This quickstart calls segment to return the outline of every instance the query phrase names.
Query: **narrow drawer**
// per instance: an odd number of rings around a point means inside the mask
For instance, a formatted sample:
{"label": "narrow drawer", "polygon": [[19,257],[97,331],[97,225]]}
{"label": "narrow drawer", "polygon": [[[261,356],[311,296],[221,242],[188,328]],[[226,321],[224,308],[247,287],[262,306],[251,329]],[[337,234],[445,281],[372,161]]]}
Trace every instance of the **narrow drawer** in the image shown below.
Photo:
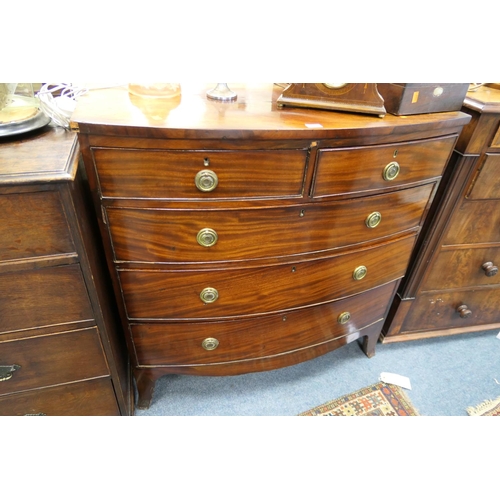
{"label": "narrow drawer", "polygon": [[23,416],[27,415],[34,416],[119,416],[120,414],[111,382],[109,378],[103,378],[43,389],[28,391],[7,396],[0,397],[0,416]]}
{"label": "narrow drawer", "polygon": [[412,234],[395,242],[335,257],[287,264],[238,269],[190,271],[165,271],[123,270],[119,272],[128,317],[134,320],[157,319],[194,319],[241,316],[268,313],[332,301],[349,295],[356,294],[400,278],[404,275],[416,235]]}
{"label": "narrow drawer", "polygon": [[496,200],[470,201],[464,200],[459,208],[455,210],[448,224],[443,241],[443,245],[457,245],[481,243],[500,243],[500,202]]}
{"label": "narrow drawer", "polygon": [[42,192],[16,193],[0,196],[0,262],[6,262],[14,260],[39,258],[57,255],[75,253],[75,248],[65,216],[59,193],[55,191],[44,191]]}
{"label": "narrow drawer", "polygon": [[131,330],[139,364],[144,366],[151,365],[198,365],[239,361],[276,355],[321,344],[340,337],[353,335],[369,325],[383,318],[389,302],[395,289],[395,282],[363,294],[333,303],[289,312],[285,315],[273,315],[256,319],[199,323],[158,324],[132,324]]}
{"label": "narrow drawer", "polygon": [[468,287],[472,287],[486,285],[500,285],[500,273],[497,272],[500,265],[500,247],[478,247],[479,248],[451,249],[442,249],[435,261],[430,272],[425,279],[423,283],[422,290],[437,290]]}
{"label": "narrow drawer", "polygon": [[0,334],[7,332],[47,326],[66,324],[90,320],[94,318],[90,301],[79,265],[68,265],[29,271],[10,273],[0,273]]}
{"label": "narrow drawer", "polygon": [[116,261],[133,262],[207,262],[256,259],[302,254],[343,247],[377,239],[418,227],[434,185],[425,185],[420,187],[354,200],[342,200],[325,203],[286,207],[224,210],[151,210],[124,208],[107,208],[107,215]]}
{"label": "narrow drawer", "polygon": [[227,199],[273,197],[296,197],[302,195],[306,166],[307,150],[303,149],[294,150],[238,151],[191,151],[145,150],[92,148],[103,197],[114,198],[126,197],[176,200],[189,199]]}
{"label": "narrow drawer", "polygon": [[395,143],[391,145],[336,149],[324,149],[319,152],[317,162],[317,171],[313,189],[313,197],[333,196],[348,193],[367,192],[401,186],[441,176],[443,170],[451,153],[456,140],[456,136],[450,136],[445,138],[403,143]]}
{"label": "narrow drawer", "polygon": [[[412,331],[429,331],[454,328],[500,323],[500,287],[489,288],[455,291],[450,292],[422,293],[416,298],[403,324],[401,332]],[[461,314],[459,308],[466,305]]]}
{"label": "narrow drawer", "polygon": [[99,336],[96,327],[82,330],[11,341],[0,341],[0,366],[20,366],[12,371],[9,379],[0,382],[0,395],[13,393],[99,377],[108,376],[109,372],[104,356]]}
{"label": "narrow drawer", "polygon": [[485,161],[476,178],[468,196],[469,199],[500,199],[500,154],[487,154]]}

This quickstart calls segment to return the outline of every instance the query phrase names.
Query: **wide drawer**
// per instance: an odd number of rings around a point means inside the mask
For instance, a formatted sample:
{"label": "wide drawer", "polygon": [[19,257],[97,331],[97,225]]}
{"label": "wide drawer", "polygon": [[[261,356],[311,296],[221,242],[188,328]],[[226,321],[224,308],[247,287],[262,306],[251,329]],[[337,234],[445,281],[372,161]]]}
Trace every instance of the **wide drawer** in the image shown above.
{"label": "wide drawer", "polygon": [[[285,315],[273,315],[260,318],[231,321],[196,323],[154,324],[131,324],[131,331],[139,365],[188,365],[220,363],[273,356],[325,343],[337,338],[358,334],[359,331],[384,317],[388,304],[395,289],[396,283],[392,283],[360,295],[329,304],[290,312]],[[343,318],[348,320],[342,324]]]}
{"label": "wide drawer", "polygon": [[443,245],[457,245],[483,243],[500,243],[500,201],[496,200],[470,201],[465,200],[458,209],[455,210],[448,224],[443,241]]}
{"label": "wide drawer", "polygon": [[391,243],[380,245],[335,257],[293,262],[286,264],[234,269],[214,269],[198,271],[120,270],[119,275],[128,317],[132,319],[195,319],[240,316],[269,313],[331,301],[362,292],[400,278],[404,275],[414,242],[415,233]]}
{"label": "wide drawer", "polygon": [[[488,287],[469,290],[464,290],[442,293],[422,293],[415,300],[403,324],[402,333],[409,331],[429,331],[453,328],[465,328],[469,326],[486,325],[500,322],[500,287],[492,288]],[[461,309],[462,305],[467,307]]]}
{"label": "wide drawer", "polygon": [[309,253],[333,249],[381,238],[419,226],[425,208],[434,185],[425,185],[420,187],[354,200],[341,200],[326,203],[273,208],[198,210],[107,208],[107,217],[116,260],[135,262],[208,262],[266,258]]}
{"label": "wide drawer", "polygon": [[145,150],[92,148],[98,174],[101,192],[104,198],[118,198],[122,197],[167,199],[171,200],[194,199],[222,199],[301,196],[304,182],[307,154],[306,149],[290,150],[282,150],[214,151],[210,150],[192,151]]}
{"label": "wide drawer", "polygon": [[94,318],[90,301],[79,265],[69,265],[29,271],[6,273],[0,273],[0,333],[46,326],[59,325],[90,320]]}
{"label": "wide drawer", "polygon": [[486,158],[475,180],[468,196],[469,199],[500,199],[500,154],[486,154]]}
{"label": "wide drawer", "polygon": [[0,341],[0,366],[19,366],[12,371],[10,378],[0,383],[0,394],[8,394],[93,378],[108,376],[109,372],[104,356],[99,336],[96,328],[90,328],[81,330],[11,341]]}
{"label": "wide drawer", "polygon": [[63,207],[58,191],[44,191],[40,192],[17,193],[0,196],[0,261],[4,262],[13,260],[42,258],[57,255],[75,253],[75,248],[65,216]]}
{"label": "wide drawer", "polygon": [[500,285],[500,273],[498,273],[498,267],[500,264],[500,247],[478,247],[474,248],[453,249],[447,248],[441,250],[432,267],[429,273],[426,277],[421,288],[423,290],[436,290],[479,286],[486,285]]}
{"label": "wide drawer", "polygon": [[403,143],[395,143],[391,145],[321,150],[318,154],[316,176],[312,193],[314,197],[320,197],[385,189],[423,181],[427,179],[441,176],[443,170],[451,153],[457,137],[453,135],[445,138]]}
{"label": "wide drawer", "polygon": [[7,396],[0,397],[0,416],[23,416],[27,415],[36,416],[119,416],[120,414],[113,388],[110,379],[104,378],[80,382],[60,386],[23,392]]}

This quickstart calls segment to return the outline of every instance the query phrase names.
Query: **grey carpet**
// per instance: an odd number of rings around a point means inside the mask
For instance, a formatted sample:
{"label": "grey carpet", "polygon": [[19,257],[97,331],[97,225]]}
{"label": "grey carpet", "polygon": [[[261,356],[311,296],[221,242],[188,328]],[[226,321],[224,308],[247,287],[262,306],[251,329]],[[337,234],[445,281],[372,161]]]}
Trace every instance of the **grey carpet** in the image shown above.
{"label": "grey carpet", "polygon": [[405,391],[422,416],[467,416],[466,408],[500,396],[500,387],[495,380],[500,381],[500,340],[496,338],[497,330],[391,344],[378,344],[374,358],[368,359],[355,342],[313,360],[278,370],[227,377],[203,377],[180,375],[167,375],[157,381],[152,406],[147,410],[136,410],[136,416],[292,416],[316,406],[376,382],[381,372],[395,373],[409,377],[412,385],[412,390]]}

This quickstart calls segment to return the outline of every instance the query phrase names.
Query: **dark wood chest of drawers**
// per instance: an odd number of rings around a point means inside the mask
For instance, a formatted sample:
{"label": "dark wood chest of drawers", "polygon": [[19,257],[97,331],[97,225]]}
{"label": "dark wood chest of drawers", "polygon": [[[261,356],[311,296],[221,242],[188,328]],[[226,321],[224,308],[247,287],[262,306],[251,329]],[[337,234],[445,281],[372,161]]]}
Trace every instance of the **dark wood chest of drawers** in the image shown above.
{"label": "dark wood chest of drawers", "polygon": [[129,363],[108,272],[105,266],[98,233],[83,170],[78,168],[79,148],[75,132],[47,127],[19,137],[0,138],[0,415],[130,415],[133,409]]}
{"label": "dark wood chest of drawers", "polygon": [[391,300],[406,269],[422,223],[460,131],[469,118],[460,112],[405,118],[378,118],[324,111],[275,107],[280,87],[265,85],[238,89],[238,100],[232,104],[207,101],[204,87],[184,87],[181,101],[144,101],[128,94],[126,88],[91,92],[81,99],[73,119],[77,128],[115,289],[122,300],[119,305],[135,370],[140,407],[149,407],[155,379],[164,374],[231,375],[278,368],[310,359],[361,338],[366,355],[373,355]]}
{"label": "dark wood chest of drawers", "polygon": [[437,199],[421,237],[423,244],[399,290],[384,329],[384,342],[389,342],[496,329],[500,327],[500,275],[497,270],[500,263],[500,88],[484,87],[467,94],[462,111],[472,116],[470,123],[464,127],[444,176]]}

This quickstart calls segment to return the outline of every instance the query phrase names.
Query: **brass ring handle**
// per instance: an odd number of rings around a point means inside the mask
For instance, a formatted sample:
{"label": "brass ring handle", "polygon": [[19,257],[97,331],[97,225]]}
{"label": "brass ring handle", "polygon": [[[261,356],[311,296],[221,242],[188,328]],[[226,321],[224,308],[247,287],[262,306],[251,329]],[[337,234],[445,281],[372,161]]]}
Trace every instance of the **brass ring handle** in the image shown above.
{"label": "brass ring handle", "polygon": [[198,190],[205,192],[211,192],[217,187],[218,183],[218,177],[216,173],[211,170],[203,169],[196,174],[195,179],[195,184]]}
{"label": "brass ring handle", "polygon": [[217,240],[218,240],[218,236],[216,231],[210,228],[203,228],[198,232],[197,236],[197,240],[198,244],[204,247],[210,247],[216,244]]}
{"label": "brass ring handle", "polygon": [[6,381],[12,378],[13,374],[17,369],[18,371],[21,367],[22,366],[15,364],[7,366],[0,366],[0,382],[5,381]]}
{"label": "brass ring handle", "polygon": [[218,292],[216,289],[211,287],[206,287],[208,288],[203,289],[200,294],[200,299],[206,304],[214,303],[218,298]]}
{"label": "brass ring handle", "polygon": [[472,311],[467,308],[469,307],[465,305],[461,305],[455,310],[459,313],[461,318],[466,318],[472,315]]}
{"label": "brass ring handle", "polygon": [[342,324],[342,325],[347,323],[351,318],[351,314],[347,311],[340,314],[337,319],[338,323]]}
{"label": "brass ring handle", "polygon": [[353,272],[353,279],[357,281],[361,280],[366,277],[367,272],[367,268],[364,266],[358,266]]}
{"label": "brass ring handle", "polygon": [[380,224],[381,220],[381,213],[379,212],[372,212],[374,213],[369,214],[365,221],[366,226],[369,228],[374,228],[376,227]]}
{"label": "brass ring handle", "polygon": [[213,338],[208,338],[202,341],[202,347],[206,350],[211,351],[209,350],[214,350],[219,346],[219,342],[217,339]]}
{"label": "brass ring handle", "polygon": [[383,171],[383,179],[387,181],[391,181],[393,180],[399,175],[400,171],[400,166],[398,162],[392,161],[394,162],[391,162],[387,165],[386,166]]}
{"label": "brass ring handle", "polygon": [[498,272],[498,267],[496,266],[491,262],[487,262],[482,265],[482,269],[484,270],[486,276],[489,277],[495,276]]}

